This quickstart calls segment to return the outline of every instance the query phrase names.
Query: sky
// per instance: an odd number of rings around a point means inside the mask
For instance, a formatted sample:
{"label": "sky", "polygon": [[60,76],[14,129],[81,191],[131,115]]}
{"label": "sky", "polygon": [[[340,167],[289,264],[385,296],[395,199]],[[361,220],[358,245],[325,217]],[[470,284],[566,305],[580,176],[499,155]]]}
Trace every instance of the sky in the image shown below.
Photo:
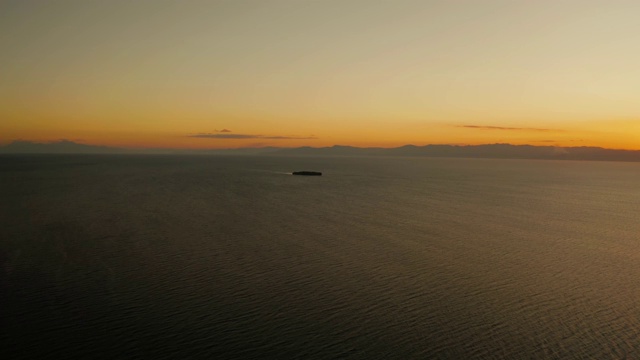
{"label": "sky", "polygon": [[127,147],[209,148],[325,146],[340,145],[390,147],[405,145],[505,143],[562,146],[597,146],[640,150],[640,0],[464,0],[420,1],[398,0],[107,0],[0,0],[0,145],[19,140],[46,142],[66,139],[87,144]]}

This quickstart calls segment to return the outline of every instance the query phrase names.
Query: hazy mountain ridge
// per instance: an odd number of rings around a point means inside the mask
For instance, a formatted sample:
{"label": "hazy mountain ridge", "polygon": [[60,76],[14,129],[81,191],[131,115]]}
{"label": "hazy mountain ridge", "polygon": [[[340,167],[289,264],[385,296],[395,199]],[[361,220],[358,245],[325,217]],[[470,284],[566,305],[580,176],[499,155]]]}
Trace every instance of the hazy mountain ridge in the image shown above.
{"label": "hazy mountain ridge", "polygon": [[4,146],[0,146],[0,154],[223,154],[248,155],[265,153],[272,151],[279,150],[279,148],[253,148],[231,149],[179,149],[157,148],[125,148],[104,146],[83,144],[67,140],[62,140],[53,142],[43,143],[19,140],[10,143]]}
{"label": "hazy mountain ridge", "polygon": [[640,151],[611,149],[596,147],[563,147],[503,144],[469,145],[427,145],[423,146],[409,145],[393,148],[384,148],[374,147],[364,148],[349,146],[337,145],[329,147],[315,147],[281,148],[272,147],[256,148],[222,149],[132,149],[82,144],[67,140],[48,143],[40,143],[20,140],[0,147],[0,154],[191,154],[248,155],[318,156],[395,156],[410,157],[415,156],[465,158],[538,159],[577,160],[628,161],[640,161]]}
{"label": "hazy mountain ridge", "polygon": [[407,145],[395,148],[361,148],[346,146],[338,146],[319,148],[306,147],[289,149],[283,149],[274,153],[280,155],[313,156],[414,156],[441,157],[484,158],[523,159],[546,159],[622,161],[640,161],[640,151],[628,150],[607,149],[598,147],[564,147],[504,144],[488,144],[484,145],[427,145],[423,146]]}
{"label": "hazy mountain ridge", "polygon": [[123,149],[112,147],[89,145],[82,144],[67,140],[62,140],[49,143],[42,143],[20,140],[16,140],[4,146],[0,147],[0,153],[29,154],[40,154],[47,153],[54,154],[75,153],[88,154],[111,153],[120,153],[124,152]]}

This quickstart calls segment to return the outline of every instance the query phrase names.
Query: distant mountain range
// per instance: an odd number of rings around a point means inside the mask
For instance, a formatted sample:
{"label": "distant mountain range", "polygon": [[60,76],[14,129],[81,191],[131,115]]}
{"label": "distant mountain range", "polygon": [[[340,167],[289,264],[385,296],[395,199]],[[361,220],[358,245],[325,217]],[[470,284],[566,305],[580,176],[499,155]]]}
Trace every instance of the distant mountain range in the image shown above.
{"label": "distant mountain range", "polygon": [[498,144],[476,145],[431,145],[419,146],[409,145],[393,148],[363,148],[347,146],[316,147],[280,148],[271,147],[259,148],[219,149],[188,150],[172,149],[131,149],[81,144],[71,141],[63,140],[58,142],[44,143],[39,143],[27,141],[16,141],[4,146],[0,146],[0,154],[177,154],[200,154],[286,156],[374,156],[431,157],[472,158],[531,159],[582,160],[617,161],[640,161],[640,151],[607,149],[598,147],[564,147]]}
{"label": "distant mountain range", "polygon": [[484,145],[427,145],[423,146],[407,145],[395,148],[361,148],[346,146],[337,146],[320,148],[304,147],[278,150],[277,155],[336,156],[390,156],[417,157],[421,156],[430,157],[473,158],[531,159],[585,160],[622,161],[640,161],[640,151],[607,149],[598,147],[563,147],[503,144],[488,144]]}
{"label": "distant mountain range", "polygon": [[14,141],[3,147],[0,147],[0,153],[25,154],[70,154],[74,153],[81,154],[120,153],[126,152],[122,149],[111,147],[90,145],[80,144],[72,141],[64,140],[60,141],[47,143],[40,143],[28,141]]}
{"label": "distant mountain range", "polygon": [[150,148],[123,148],[82,144],[67,140],[62,140],[53,142],[43,143],[19,140],[21,141],[14,141],[4,146],[0,146],[0,154],[226,154],[249,155],[261,154],[278,148],[253,148],[231,149],[206,149],[202,150],[180,149]]}

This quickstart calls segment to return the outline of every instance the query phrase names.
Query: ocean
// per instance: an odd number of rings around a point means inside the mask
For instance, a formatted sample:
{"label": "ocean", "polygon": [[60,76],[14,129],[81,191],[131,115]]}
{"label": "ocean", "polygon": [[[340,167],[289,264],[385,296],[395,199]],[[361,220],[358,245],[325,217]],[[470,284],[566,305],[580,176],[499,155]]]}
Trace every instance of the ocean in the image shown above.
{"label": "ocean", "polygon": [[[0,156],[0,346],[4,359],[70,359],[181,358],[237,359],[256,358],[307,359],[596,359],[640,358],[640,163],[373,157],[315,158],[307,157],[80,155]],[[291,176],[297,170],[323,171],[322,177]]]}

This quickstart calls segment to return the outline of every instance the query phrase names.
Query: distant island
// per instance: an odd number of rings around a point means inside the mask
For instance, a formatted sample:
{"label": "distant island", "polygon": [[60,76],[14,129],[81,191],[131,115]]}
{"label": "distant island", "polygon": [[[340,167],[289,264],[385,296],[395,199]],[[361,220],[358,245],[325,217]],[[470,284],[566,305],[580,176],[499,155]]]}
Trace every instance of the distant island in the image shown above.
{"label": "distant island", "polygon": [[373,156],[471,158],[526,159],[613,161],[623,161],[640,162],[640,150],[629,150],[609,149],[597,147],[567,147],[497,144],[473,145],[427,145],[421,146],[409,145],[393,148],[379,148],[375,147],[363,148],[348,146],[282,148],[271,147],[257,148],[223,149],[165,149],[161,148],[149,149],[132,149],[82,144],[67,140],[56,141],[58,142],[42,143],[27,141],[15,141],[4,146],[0,146],[0,154],[190,154],[213,155],[293,156]]}

